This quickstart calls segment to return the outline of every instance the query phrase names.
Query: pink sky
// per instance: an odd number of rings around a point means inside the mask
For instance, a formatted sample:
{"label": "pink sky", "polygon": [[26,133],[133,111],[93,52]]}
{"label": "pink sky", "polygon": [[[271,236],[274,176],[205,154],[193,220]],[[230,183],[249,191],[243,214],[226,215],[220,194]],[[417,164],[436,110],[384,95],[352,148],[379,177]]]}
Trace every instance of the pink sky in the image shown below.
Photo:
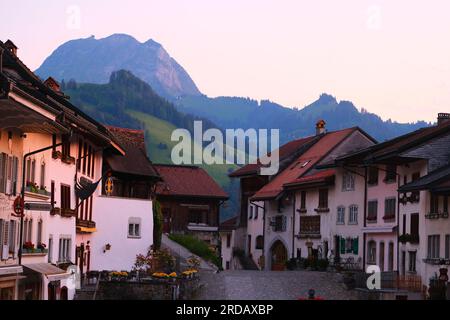
{"label": "pink sky", "polygon": [[[258,0],[223,1],[205,0],[154,1],[72,0],[37,1],[33,0],[8,2],[0,0],[2,9],[8,6],[0,21],[0,39],[4,41],[10,38],[18,45],[20,58],[32,69],[36,69],[57,46],[70,39],[87,37],[91,35],[101,38],[114,33],[128,33],[143,42],[151,38],[160,43],[187,70],[202,92],[208,95],[248,96],[257,99],[269,99],[287,106],[302,107],[318,98],[321,92],[328,92],[341,100],[351,100],[359,108],[363,107],[385,119],[391,118],[398,121],[435,120],[437,112],[450,112],[450,0],[414,1],[321,0],[311,1],[289,0],[280,1]],[[79,9],[79,24],[72,18]]]}

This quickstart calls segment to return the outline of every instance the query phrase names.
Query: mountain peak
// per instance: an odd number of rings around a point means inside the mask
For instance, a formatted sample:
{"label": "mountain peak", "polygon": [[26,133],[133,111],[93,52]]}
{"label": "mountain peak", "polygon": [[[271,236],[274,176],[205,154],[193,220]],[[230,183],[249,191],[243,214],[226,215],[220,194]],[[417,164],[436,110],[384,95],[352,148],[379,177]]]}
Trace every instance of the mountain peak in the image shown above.
{"label": "mountain peak", "polygon": [[151,86],[157,94],[172,101],[181,96],[197,96],[202,94],[189,75],[165,50],[162,45],[152,39],[148,40],[143,44],[130,35],[117,33],[101,39],[96,39],[92,37],[67,42],[58,47],[43,63],[35,72],[40,78],[47,78],[51,76],[59,81],[73,79],[78,82],[97,83],[108,83],[112,72],[123,69],[128,70]]}
{"label": "mountain peak", "polygon": [[337,103],[337,101],[335,97],[331,95],[326,93],[322,93],[317,101],[317,102],[330,104],[331,103]]}

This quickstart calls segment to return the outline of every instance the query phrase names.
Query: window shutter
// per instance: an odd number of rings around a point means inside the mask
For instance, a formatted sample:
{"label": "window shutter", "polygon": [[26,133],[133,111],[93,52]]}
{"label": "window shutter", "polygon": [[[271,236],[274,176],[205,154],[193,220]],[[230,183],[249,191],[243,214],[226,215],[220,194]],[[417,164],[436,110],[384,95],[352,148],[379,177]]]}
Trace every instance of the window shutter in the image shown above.
{"label": "window shutter", "polygon": [[282,231],[286,231],[287,225],[287,218],[286,216],[282,216]]}
{"label": "window shutter", "polygon": [[341,254],[345,254],[345,238],[341,237],[340,240],[340,252]]}
{"label": "window shutter", "polygon": [[357,255],[358,254],[359,244],[359,237],[357,237],[353,239],[353,254]]}
{"label": "window shutter", "polygon": [[19,161],[18,157],[14,157],[13,160],[13,168],[12,185],[12,194],[15,196],[17,193],[18,172],[18,170]]}
{"label": "window shutter", "polygon": [[6,175],[6,163],[5,159],[7,155],[5,153],[1,153],[0,156],[0,193],[5,193]]}

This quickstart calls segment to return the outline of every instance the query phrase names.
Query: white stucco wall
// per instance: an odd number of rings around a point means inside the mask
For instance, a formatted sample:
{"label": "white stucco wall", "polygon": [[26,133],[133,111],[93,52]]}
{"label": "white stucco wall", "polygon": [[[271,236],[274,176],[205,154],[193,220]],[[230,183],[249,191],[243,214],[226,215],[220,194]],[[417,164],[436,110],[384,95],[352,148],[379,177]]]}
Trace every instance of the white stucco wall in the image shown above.
{"label": "white stucco wall", "polygon": [[[152,200],[147,200],[123,198],[100,196],[95,199],[94,205],[95,217],[97,232],[92,233],[89,237],[91,241],[91,270],[125,270],[129,271],[133,268],[137,254],[145,254],[153,242],[153,223]],[[128,222],[131,217],[141,219],[141,238],[128,238]],[[111,244],[111,250],[103,252],[106,244]],[[85,241],[84,236],[80,234],[78,237],[79,241]]]}
{"label": "white stucco wall", "polygon": [[[250,207],[253,207],[253,217],[247,217],[247,233],[246,244],[245,248],[246,248],[246,253],[251,255],[252,258],[256,265],[260,266],[259,262],[263,253],[263,249],[256,249],[256,240],[258,236],[263,236],[263,235],[264,203],[263,201],[253,202],[252,204],[249,200],[248,207],[248,211],[249,215],[251,211]],[[249,247],[248,243],[249,239],[248,238],[249,234],[251,237],[251,242]],[[250,248],[250,252],[247,252],[249,250]]]}
{"label": "white stucco wall", "polygon": [[[235,238],[236,234],[235,230],[230,230],[232,231],[220,231],[221,246],[222,264],[223,270],[227,270],[226,265],[228,261],[229,263],[229,270],[233,270],[236,269],[237,265],[234,257],[233,256],[233,249],[235,246]],[[230,246],[227,246],[227,240],[228,234],[230,237]]]}

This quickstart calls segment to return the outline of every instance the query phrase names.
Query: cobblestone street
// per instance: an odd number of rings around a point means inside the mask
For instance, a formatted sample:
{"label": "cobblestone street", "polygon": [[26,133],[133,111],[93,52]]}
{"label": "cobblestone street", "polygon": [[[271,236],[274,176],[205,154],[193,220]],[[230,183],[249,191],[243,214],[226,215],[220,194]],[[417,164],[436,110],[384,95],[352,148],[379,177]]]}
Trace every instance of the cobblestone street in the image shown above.
{"label": "cobblestone street", "polygon": [[316,289],[316,296],[321,297],[327,300],[351,300],[356,299],[356,293],[345,289],[339,279],[339,275],[334,273],[307,271],[287,271],[283,272],[236,270],[234,271],[225,271],[217,274],[205,271],[201,273],[201,282],[203,286],[198,295],[197,299],[216,300],[295,300],[301,297],[306,297],[309,289]]}

